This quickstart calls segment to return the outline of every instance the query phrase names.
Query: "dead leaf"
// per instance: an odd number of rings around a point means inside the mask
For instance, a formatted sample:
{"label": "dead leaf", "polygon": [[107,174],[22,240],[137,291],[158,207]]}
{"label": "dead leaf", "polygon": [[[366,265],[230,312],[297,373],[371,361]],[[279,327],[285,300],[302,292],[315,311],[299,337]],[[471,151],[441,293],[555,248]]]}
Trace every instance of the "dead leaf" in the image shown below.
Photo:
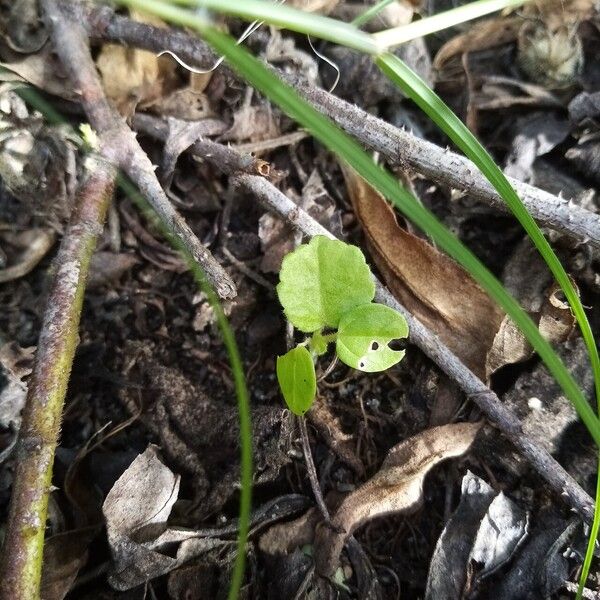
{"label": "dead leaf", "polygon": [[34,0],[15,0],[9,10],[7,5],[3,13],[8,9],[8,17],[7,21],[2,23],[1,32],[0,33],[12,50],[22,53],[31,53],[39,51],[48,39],[48,31],[43,25],[39,15],[38,1]]}
{"label": "dead leaf", "polygon": [[[575,319],[568,304],[560,299],[561,289],[554,283],[543,259],[527,239],[519,245],[507,263],[503,275],[503,281],[507,289],[519,302],[537,324],[540,332],[544,338],[552,344],[558,344],[566,341],[575,327]],[[504,366],[528,360],[535,352],[520,330],[509,317],[505,316],[495,337],[486,358],[486,379]]]}
{"label": "dead leaf", "polygon": [[458,600],[472,596],[482,582],[510,560],[529,532],[529,519],[527,513],[520,508],[502,493],[496,495],[488,484],[468,471],[462,482],[462,491],[460,503],[446,525],[438,541],[430,565],[425,600],[434,600],[441,597],[447,600]]}
{"label": "dead leaf", "polygon": [[357,528],[374,518],[391,514],[403,513],[415,508],[422,503],[424,479],[428,472],[440,462],[449,458],[461,456],[468,451],[481,427],[481,423],[456,423],[429,429],[394,446],[389,452],[378,473],[344,499],[332,518],[332,527],[324,525],[317,530],[315,542],[315,562],[318,573],[330,577],[336,570],[340,554],[347,539]]}
{"label": "dead leaf", "polygon": [[394,211],[381,196],[351,170],[344,167],[346,183],[356,214],[364,228],[371,254],[387,285],[398,300],[413,314],[440,337],[457,356],[478,375],[483,378],[485,374],[485,357],[501,324],[504,314],[462,267],[424,240],[406,231],[398,225]]}
{"label": "dead leaf", "polygon": [[523,24],[522,18],[514,18],[500,19],[496,18],[479,22],[469,27],[465,33],[454,37],[444,44],[437,53],[433,62],[433,67],[438,71],[442,71],[449,60],[456,56],[460,56],[464,53],[488,49],[515,41]]}
{"label": "dead leaf", "polygon": [[[67,82],[67,78],[63,71],[57,57],[52,54],[52,48],[50,44],[46,44],[39,52],[24,55],[4,53],[4,60],[0,65],[18,76],[19,80],[23,80],[51,94],[73,102],[79,101],[79,95]],[[15,81],[14,76],[3,74],[2,81]]]}
{"label": "dead leaf", "polygon": [[103,506],[103,512],[106,522],[107,534],[113,560],[109,581],[115,589],[126,590],[171,571],[195,556],[225,543],[220,540],[203,537],[199,532],[192,530],[167,528],[167,521],[178,495],[180,479],[160,461],[156,446],[150,445],[143,454],[138,456],[116,482],[108,494]]}
{"label": "dead leaf", "polygon": [[87,528],[82,530],[74,530],[54,535],[45,542],[43,552],[44,558],[41,587],[41,599],[46,600],[62,600],[70,590],[80,570],[88,560],[88,547],[97,532],[97,528]]}
{"label": "dead leaf", "polygon": [[[132,115],[138,105],[142,107],[152,104],[175,87],[177,81],[176,72],[176,63],[166,56],[157,58],[156,53],[115,44],[105,44],[96,59],[96,63],[102,79],[104,89],[108,98],[112,100],[121,114],[128,117]],[[165,26],[164,22],[154,16],[132,9],[129,14],[133,20],[161,27]]]}
{"label": "dead leaf", "polygon": [[7,429],[11,423],[15,423],[17,431],[20,423],[20,415],[27,392],[27,383],[22,380],[32,372],[35,347],[21,348],[16,342],[9,342],[0,347],[0,378],[3,382],[3,386],[0,390],[0,427]]}

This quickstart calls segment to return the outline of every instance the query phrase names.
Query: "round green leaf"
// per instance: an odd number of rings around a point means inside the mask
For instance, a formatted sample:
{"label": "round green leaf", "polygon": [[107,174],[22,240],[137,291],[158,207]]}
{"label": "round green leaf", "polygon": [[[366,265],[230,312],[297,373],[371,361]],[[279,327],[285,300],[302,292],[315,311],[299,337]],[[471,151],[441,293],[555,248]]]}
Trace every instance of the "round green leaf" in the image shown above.
{"label": "round green leaf", "polygon": [[371,303],[359,306],[343,315],[339,325],[336,347],[337,354],[341,361],[354,368],[366,372],[375,372],[382,371],[399,362],[406,352],[392,350],[388,344],[393,340],[408,337],[408,326],[404,317],[394,310],[384,305]]}
{"label": "round green leaf", "polygon": [[289,409],[296,415],[303,415],[311,406],[316,395],[316,376],[313,362],[310,352],[303,346],[297,346],[284,355],[277,358],[276,369],[278,381],[286,403]]}
{"label": "round green leaf", "polygon": [[287,319],[298,329],[305,332],[312,332],[325,327],[337,328],[342,315],[356,306],[369,302],[374,298],[375,288],[373,278],[361,250],[357,247],[321,236],[316,236],[307,244],[303,244],[285,257],[282,264],[277,292]]}

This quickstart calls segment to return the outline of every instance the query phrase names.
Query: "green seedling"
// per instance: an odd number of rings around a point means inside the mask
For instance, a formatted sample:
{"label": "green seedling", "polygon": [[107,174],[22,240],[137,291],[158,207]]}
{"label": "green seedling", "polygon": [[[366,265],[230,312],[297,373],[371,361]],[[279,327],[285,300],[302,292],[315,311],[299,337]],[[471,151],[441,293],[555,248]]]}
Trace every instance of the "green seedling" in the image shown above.
{"label": "green seedling", "polygon": [[384,305],[373,303],[375,292],[374,280],[360,248],[322,236],[316,236],[308,243],[300,246],[283,259],[277,293],[287,319],[296,329],[311,335],[284,355],[277,358],[277,378],[288,408],[296,415],[302,415],[311,407],[316,395],[315,360],[326,352],[329,344],[335,342],[337,357],[348,366],[364,372],[376,372],[385,370],[399,362],[406,353],[390,348],[391,341],[408,337],[408,326],[404,317],[396,311]]}

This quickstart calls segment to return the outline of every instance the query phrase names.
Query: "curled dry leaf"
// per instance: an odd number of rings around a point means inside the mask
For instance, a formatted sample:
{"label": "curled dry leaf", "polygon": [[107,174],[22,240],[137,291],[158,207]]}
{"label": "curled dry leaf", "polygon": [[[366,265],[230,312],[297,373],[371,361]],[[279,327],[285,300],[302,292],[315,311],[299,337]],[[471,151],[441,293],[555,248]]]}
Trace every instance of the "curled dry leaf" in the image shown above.
{"label": "curled dry leaf", "polygon": [[[108,98],[114,102],[120,113],[126,116],[132,115],[138,105],[144,106],[151,104],[172,90],[176,83],[176,63],[168,57],[157,57],[155,53],[133,48],[127,48],[117,44],[105,44],[97,58],[96,63],[102,79],[104,89]],[[130,16],[133,20],[159,26],[165,26],[162,21],[150,15],[133,9]]]}
{"label": "curled dry leaf", "polygon": [[[199,531],[167,528],[167,521],[178,495],[180,478],[161,462],[156,446],[150,445],[143,454],[139,455],[117,481],[107,496],[103,506],[103,512],[106,522],[108,539],[113,559],[113,567],[109,576],[109,582],[115,589],[122,590],[130,589],[153,578],[169,572],[195,556],[224,543],[220,540],[204,538]],[[174,547],[178,548],[173,554]]]}
{"label": "curled dry leaf", "polygon": [[[528,240],[524,240],[517,248],[506,265],[502,278],[505,286],[537,323],[541,334],[552,344],[562,343],[569,337],[575,327],[575,319],[568,304],[561,299],[562,293],[559,287],[552,283],[552,278],[543,260]],[[527,360],[533,356],[534,351],[521,332],[509,317],[505,316],[495,336],[486,358],[486,377],[488,378],[503,366]]]}
{"label": "curled dry leaf", "polygon": [[442,71],[449,60],[456,56],[461,56],[465,53],[475,51],[484,50],[515,41],[524,21],[520,17],[513,18],[484,20],[469,27],[466,32],[452,38],[441,47],[434,58],[433,65],[437,71]]}
{"label": "curled dry leaf", "polygon": [[343,167],[346,183],[356,214],[364,228],[371,254],[387,285],[399,301],[413,314],[440,337],[456,355],[480,377],[484,376],[485,358],[504,316],[503,311],[498,307],[461,266],[424,240],[406,231],[398,225],[394,211],[378,193],[353,171]]}
{"label": "curled dry leaf", "polygon": [[437,543],[430,565],[425,598],[427,600],[442,598],[446,600],[458,600],[465,597],[470,597],[474,590],[478,588],[482,582],[510,560],[528,533],[529,516],[502,493],[496,495],[490,485],[468,471],[462,482],[462,493],[459,505],[448,521]]}
{"label": "curled dry leaf", "polygon": [[340,554],[347,539],[356,529],[373,518],[396,513],[402,513],[415,508],[422,502],[423,492],[423,483],[426,475],[438,463],[449,458],[461,456],[468,451],[482,423],[459,423],[432,428],[402,442],[391,449],[377,474],[345,498],[332,518],[332,527],[322,526],[317,531],[315,542],[315,561],[318,572],[325,576],[331,576],[337,568]]}

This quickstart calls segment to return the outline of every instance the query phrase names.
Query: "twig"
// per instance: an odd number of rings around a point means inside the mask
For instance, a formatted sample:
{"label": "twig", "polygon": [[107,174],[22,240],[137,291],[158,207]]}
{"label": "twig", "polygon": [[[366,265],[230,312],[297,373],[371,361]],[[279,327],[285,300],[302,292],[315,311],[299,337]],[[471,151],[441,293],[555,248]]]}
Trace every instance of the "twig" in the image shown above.
{"label": "twig", "polygon": [[[410,341],[416,345],[453,380],[482,411],[487,417],[512,443],[557,493],[586,520],[592,521],[594,502],[586,492],[547,451],[543,449],[524,433],[519,419],[504,406],[496,394],[490,389],[442,343],[440,339],[417,319],[391,295],[389,291],[377,279],[376,284],[376,300],[403,313],[410,327]],[[209,152],[204,158],[226,173],[233,176],[233,183],[238,185],[260,200],[267,208],[278,215],[306,236],[323,235],[334,238],[332,234],[286,196],[265,178],[245,173],[243,169],[231,171],[231,165],[245,165],[244,161],[235,149],[205,139],[203,148]],[[144,132],[158,136],[159,127],[151,127],[151,122],[159,119],[148,118]]]}
{"label": "twig", "polygon": [[71,3],[59,6],[56,0],[43,0],[44,15],[49,25],[55,49],[67,71],[73,87],[80,93],[82,105],[93,128],[99,133],[110,132],[113,139],[111,157],[139,188],[162,220],[183,243],[203,269],[208,280],[222,298],[231,298],[236,296],[235,283],[193,232],[179,213],[173,208],[155,174],[153,165],[136,140],[132,131],[110,105],[105,95],[88,47],[86,31],[75,16],[81,3]]}
{"label": "twig", "polygon": [[0,567],[0,598],[18,600],[38,599],[43,553],[43,544],[54,454],[58,439],[63,405],[75,350],[78,340],[78,329],[89,263],[112,196],[116,170],[104,160],[89,157],[86,164],[88,175],[79,190],[75,207],[55,261],[56,269],[49,294],[37,351],[34,370],[30,380],[17,447],[16,470],[12,493],[10,511]]}
{"label": "twig", "polygon": [[[299,77],[279,73],[322,112],[332,118],[349,133],[372,149],[379,152],[391,163],[408,167],[437,183],[464,191],[472,197],[505,212],[509,212],[502,199],[473,163],[464,157],[426,141],[373,116],[356,106],[308,84]],[[91,35],[108,41],[123,43],[156,52],[170,50],[192,66],[205,67],[214,61],[214,55],[203,41],[192,35],[139,23],[111,14],[109,9],[86,9],[81,10],[81,18]],[[508,178],[528,210],[539,223],[600,248],[600,216],[578,206],[566,199],[561,198],[530,185]]]}

